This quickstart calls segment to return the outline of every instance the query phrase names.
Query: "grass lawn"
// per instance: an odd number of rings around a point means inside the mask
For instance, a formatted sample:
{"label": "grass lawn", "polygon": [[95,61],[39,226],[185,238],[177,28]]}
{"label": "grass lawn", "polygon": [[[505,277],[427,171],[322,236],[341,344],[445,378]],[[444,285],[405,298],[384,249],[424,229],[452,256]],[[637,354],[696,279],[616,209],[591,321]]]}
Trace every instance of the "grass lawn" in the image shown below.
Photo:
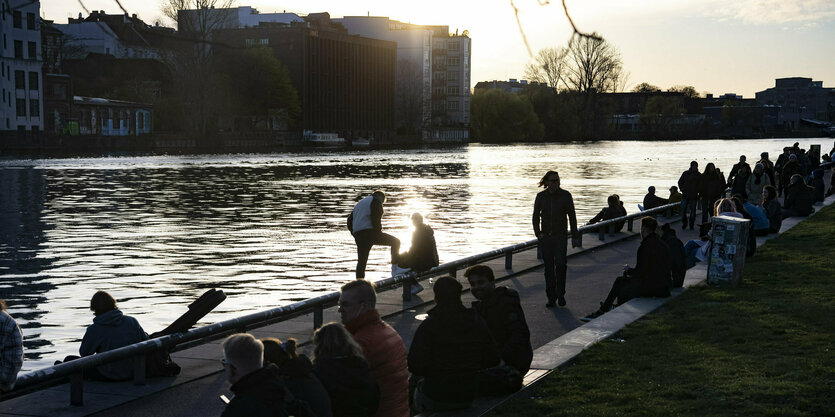
{"label": "grass lawn", "polygon": [[830,206],[759,248],[757,255],[747,260],[742,284],[735,288],[702,286],[690,289],[655,312],[626,327],[612,339],[601,342],[584,352],[571,364],[555,371],[532,390],[506,403],[492,414],[498,416],[534,416],[557,415],[584,416],[673,416],[678,415],[725,416],[835,416],[835,206]]}

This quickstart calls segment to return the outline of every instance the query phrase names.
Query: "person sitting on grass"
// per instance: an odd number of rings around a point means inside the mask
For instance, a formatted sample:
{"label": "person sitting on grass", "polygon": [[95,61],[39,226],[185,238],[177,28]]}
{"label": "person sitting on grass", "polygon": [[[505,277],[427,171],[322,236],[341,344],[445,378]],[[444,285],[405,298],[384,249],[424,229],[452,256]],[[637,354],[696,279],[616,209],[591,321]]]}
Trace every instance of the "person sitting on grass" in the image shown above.
{"label": "person sitting on grass", "polygon": [[617,300],[618,304],[622,304],[636,297],[669,297],[671,284],[671,259],[668,247],[657,234],[658,224],[653,217],[644,217],[641,222],[641,232],[642,240],[637,255],[637,262],[635,268],[626,267],[623,274],[616,278],[607,297],[598,310],[582,318],[583,321],[589,321],[598,317],[609,311]]}
{"label": "person sitting on grass", "polygon": [[798,174],[794,174],[791,178],[791,182],[786,189],[786,196],[783,205],[783,218],[794,217],[807,217],[816,210],[812,207],[813,203],[813,189],[805,184],[802,175]]}

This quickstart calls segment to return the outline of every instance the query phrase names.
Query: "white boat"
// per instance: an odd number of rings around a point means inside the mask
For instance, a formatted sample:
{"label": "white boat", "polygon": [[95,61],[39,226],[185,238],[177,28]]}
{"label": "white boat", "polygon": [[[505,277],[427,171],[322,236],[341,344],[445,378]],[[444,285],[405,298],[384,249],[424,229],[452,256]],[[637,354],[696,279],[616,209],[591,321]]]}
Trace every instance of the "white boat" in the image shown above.
{"label": "white boat", "polygon": [[370,139],[369,139],[358,137],[359,138],[354,138],[351,143],[352,148],[366,148],[370,146]]}
{"label": "white boat", "polygon": [[314,133],[311,131],[304,131],[302,139],[302,145],[307,147],[328,148],[337,148],[345,146],[345,140],[336,133]]}

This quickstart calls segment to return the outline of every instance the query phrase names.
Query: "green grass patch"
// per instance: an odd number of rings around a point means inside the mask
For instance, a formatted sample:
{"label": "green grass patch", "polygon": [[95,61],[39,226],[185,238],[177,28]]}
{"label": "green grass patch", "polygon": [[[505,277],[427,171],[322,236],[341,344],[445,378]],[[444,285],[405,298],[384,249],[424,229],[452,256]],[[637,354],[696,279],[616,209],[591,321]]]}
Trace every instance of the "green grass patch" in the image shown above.
{"label": "green grass patch", "polygon": [[571,364],[555,371],[525,395],[513,399],[491,413],[497,416],[671,416],[679,415],[720,416],[835,416],[835,219],[835,207],[830,206],[759,248],[757,255],[747,260],[742,284],[736,288],[705,286],[692,288],[657,311],[628,326],[615,336],[626,342],[603,341],[584,352]]}

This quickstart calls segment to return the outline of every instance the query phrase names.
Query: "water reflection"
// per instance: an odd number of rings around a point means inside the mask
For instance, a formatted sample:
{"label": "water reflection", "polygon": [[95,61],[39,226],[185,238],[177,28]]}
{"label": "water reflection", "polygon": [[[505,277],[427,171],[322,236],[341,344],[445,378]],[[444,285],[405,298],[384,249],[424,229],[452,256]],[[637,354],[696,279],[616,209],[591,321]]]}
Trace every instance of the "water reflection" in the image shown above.
{"label": "water reflection", "polygon": [[[0,274],[0,296],[10,301],[10,310],[24,327],[27,360],[23,369],[36,369],[77,350],[79,338],[92,319],[88,299],[99,289],[111,291],[127,314],[137,317],[148,332],[162,329],[206,288],[222,288],[230,297],[205,321],[214,321],[299,300],[333,289],[352,278],[356,257],[354,241],[346,229],[344,220],[357,200],[377,188],[388,193],[383,228],[403,241],[406,250],[410,239],[409,214],[419,210],[435,230],[442,262],[531,239],[531,209],[539,178],[549,169],[559,169],[564,187],[573,193],[581,224],[594,215],[612,192],[620,194],[628,212],[634,212],[649,185],[655,185],[662,197],[692,159],[714,162],[727,172],[740,154],[758,155],[760,151],[776,152],[794,139],[757,141],[614,142],[518,145],[480,145],[444,150],[400,150],[326,154],[208,155],[36,160],[0,160]],[[367,277],[377,280],[390,274],[387,249],[372,250]],[[803,146],[828,140],[806,140]]]}

